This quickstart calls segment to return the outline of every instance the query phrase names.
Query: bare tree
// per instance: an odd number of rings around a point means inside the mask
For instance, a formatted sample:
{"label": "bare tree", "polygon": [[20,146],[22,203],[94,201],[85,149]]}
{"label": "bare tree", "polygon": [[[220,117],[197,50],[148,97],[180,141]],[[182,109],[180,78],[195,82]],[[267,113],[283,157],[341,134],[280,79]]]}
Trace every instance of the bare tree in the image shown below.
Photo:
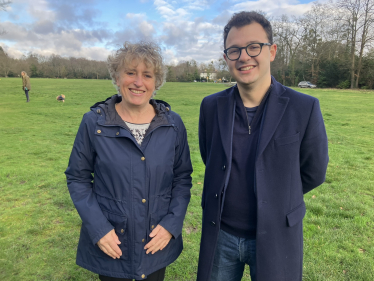
{"label": "bare tree", "polygon": [[[304,14],[299,23],[304,27],[304,54],[310,59],[311,63],[311,75],[313,83],[317,83],[319,76],[319,69],[321,60],[323,56],[327,53],[330,46],[327,36],[330,30],[331,19],[331,9],[329,9],[328,4],[321,4],[317,2],[312,4],[312,9]],[[301,57],[304,58],[305,56]]]}
{"label": "bare tree", "polygon": [[291,19],[286,15],[282,15],[280,19],[274,23],[274,29],[275,37],[282,42],[278,45],[280,46],[281,57],[284,61],[284,67],[282,72],[283,82],[285,82],[285,71],[286,67],[290,67],[290,75],[291,85],[295,86],[295,61],[297,52],[303,41],[305,29],[303,29],[299,18],[293,17]]}
{"label": "bare tree", "polygon": [[0,0],[0,10],[1,10],[5,11],[8,6],[13,2],[9,0]]}
{"label": "bare tree", "polygon": [[[13,1],[7,0],[0,0],[0,11],[6,11],[6,9],[12,2]],[[0,37],[3,33],[4,34],[7,32],[4,30],[0,30]]]}
{"label": "bare tree", "polygon": [[0,70],[4,75],[4,77],[8,77],[9,72],[11,71],[12,61],[10,57],[8,55],[2,48],[0,45]]}
{"label": "bare tree", "polygon": [[226,61],[221,57],[215,62],[215,66],[214,66],[217,72],[217,78],[220,79],[229,81],[231,84],[232,77],[230,72],[229,71]]}
{"label": "bare tree", "polygon": [[355,62],[357,35],[359,31],[362,26],[360,26],[360,22],[363,16],[362,10],[363,4],[363,0],[339,0],[336,5],[343,11],[342,15],[344,15],[342,18],[345,22],[347,29],[347,34],[349,34],[350,57],[351,69],[350,67],[351,85],[351,89],[353,89],[355,85]]}
{"label": "bare tree", "polygon": [[364,52],[365,47],[366,47],[368,42],[372,41],[374,38],[373,30],[374,22],[374,1],[372,0],[363,0],[362,10],[363,16],[363,17],[360,23],[360,28],[362,28],[360,43],[359,61],[358,62],[356,74],[356,80],[355,87],[358,88],[361,69],[362,67],[362,60]]}

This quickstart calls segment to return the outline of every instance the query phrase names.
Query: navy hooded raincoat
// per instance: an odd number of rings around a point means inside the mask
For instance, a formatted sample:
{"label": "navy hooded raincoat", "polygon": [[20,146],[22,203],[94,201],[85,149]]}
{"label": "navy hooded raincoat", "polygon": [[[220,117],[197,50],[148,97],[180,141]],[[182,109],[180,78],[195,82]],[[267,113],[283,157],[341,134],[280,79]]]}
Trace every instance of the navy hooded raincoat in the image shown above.
{"label": "navy hooded raincoat", "polygon": [[[67,182],[71,197],[82,220],[82,224],[77,253],[77,264],[89,270],[102,275],[120,278],[144,279],[150,274],[172,263],[181,253],[183,246],[181,232],[186,211],[190,198],[191,178],[192,168],[185,127],[179,115],[171,111],[168,104],[162,101],[150,100],[155,109],[156,113],[140,147],[128,128],[115,110],[115,103],[121,102],[121,97],[116,95],[103,102],[97,103],[84,116],[77,134],[66,172]],[[150,241],[149,234],[159,223],[174,236],[162,251],[147,255],[144,246]],[[118,245],[122,251],[121,259],[113,259],[100,250],[96,243],[113,228],[122,244]]]}

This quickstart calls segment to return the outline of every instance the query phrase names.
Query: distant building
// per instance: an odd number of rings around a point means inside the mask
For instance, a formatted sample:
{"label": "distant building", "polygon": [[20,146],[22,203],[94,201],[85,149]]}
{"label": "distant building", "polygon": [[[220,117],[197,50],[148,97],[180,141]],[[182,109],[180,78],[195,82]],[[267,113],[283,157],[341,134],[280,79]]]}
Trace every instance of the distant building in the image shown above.
{"label": "distant building", "polygon": [[212,73],[206,72],[202,72],[201,74],[200,72],[200,77],[201,79],[216,80],[217,78],[217,73],[215,72],[210,72]]}

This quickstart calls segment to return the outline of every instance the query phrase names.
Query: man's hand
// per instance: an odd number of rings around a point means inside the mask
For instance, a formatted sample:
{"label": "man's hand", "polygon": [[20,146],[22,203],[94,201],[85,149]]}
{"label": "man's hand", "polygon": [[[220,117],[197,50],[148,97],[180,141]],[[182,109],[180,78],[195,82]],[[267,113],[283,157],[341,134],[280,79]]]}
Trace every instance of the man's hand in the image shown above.
{"label": "man's hand", "polygon": [[152,239],[147,245],[145,245],[144,249],[147,250],[146,253],[147,254],[151,252],[153,254],[157,252],[159,250],[163,250],[167,245],[172,237],[172,234],[160,225],[157,225],[155,229],[151,232],[149,236],[154,239]]}
{"label": "man's hand", "polygon": [[102,251],[114,259],[119,259],[122,254],[122,252],[118,246],[118,245],[122,243],[119,241],[118,237],[115,232],[113,228],[110,232],[109,232],[97,242],[97,244]]}

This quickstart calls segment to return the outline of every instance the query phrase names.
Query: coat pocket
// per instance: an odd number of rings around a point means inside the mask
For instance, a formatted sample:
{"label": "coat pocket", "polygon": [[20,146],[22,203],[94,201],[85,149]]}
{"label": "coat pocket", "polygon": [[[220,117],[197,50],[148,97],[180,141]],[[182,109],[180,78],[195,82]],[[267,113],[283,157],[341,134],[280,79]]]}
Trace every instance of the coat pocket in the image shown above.
{"label": "coat pocket", "polygon": [[287,216],[287,224],[290,228],[291,227],[297,224],[302,221],[306,213],[305,201],[304,203],[304,201],[285,216]]}
{"label": "coat pocket", "polygon": [[299,141],[299,133],[289,136],[285,137],[283,137],[275,139],[275,144],[279,146],[285,145],[297,142]]}
{"label": "coat pocket", "polygon": [[[122,256],[119,258],[126,261],[128,258],[128,240],[127,221],[127,217],[123,215],[116,214],[103,210],[102,211],[105,216],[112,225],[118,238],[121,243],[122,244],[118,245],[122,252]],[[105,253],[99,248],[97,244],[95,246],[95,251],[91,252],[91,254],[96,256],[109,258],[112,259],[110,256]]]}
{"label": "coat pocket", "polygon": [[169,204],[165,204],[163,208],[158,210],[150,215],[149,228],[150,232],[153,231],[153,230],[159,223],[168,213],[168,208]]}

